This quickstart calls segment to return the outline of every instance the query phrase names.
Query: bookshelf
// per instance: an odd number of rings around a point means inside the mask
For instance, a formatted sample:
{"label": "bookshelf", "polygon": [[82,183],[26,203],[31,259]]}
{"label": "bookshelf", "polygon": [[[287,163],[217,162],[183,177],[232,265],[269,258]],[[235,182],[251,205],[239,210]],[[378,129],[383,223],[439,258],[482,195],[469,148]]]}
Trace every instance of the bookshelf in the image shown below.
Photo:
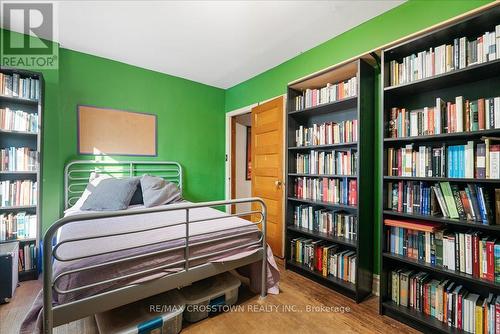
{"label": "bookshelf", "polygon": [[[361,168],[370,164],[373,160],[373,151],[374,91],[374,80],[375,72],[372,58],[353,61],[303,79],[288,86],[286,143],[288,148],[286,158],[286,190],[287,194],[286,207],[286,268],[337,291],[359,303],[372,293],[373,251],[373,169]],[[330,273],[331,265],[326,272],[313,269],[293,256],[292,241],[300,238],[321,242],[325,245],[337,245],[336,253],[347,252],[356,259],[349,263],[354,269],[350,272],[351,277],[343,279]],[[304,178],[315,180],[337,180],[350,190],[346,201],[332,202],[332,198],[298,196],[295,192],[295,183]],[[347,129],[357,127],[357,138],[349,138],[340,142],[339,140],[302,143],[298,144],[296,138],[296,130],[330,122],[344,125]],[[342,233],[334,233],[325,226],[320,229],[317,222],[301,222],[302,225],[296,224],[294,217],[297,206],[304,208],[312,207],[312,211],[323,210],[328,213],[333,212],[342,215],[344,223]],[[347,81],[354,77],[357,84],[337,89],[347,89],[351,94],[343,97],[333,88],[327,93],[322,93],[323,103],[315,105],[296,105],[297,97],[303,95],[307,89],[319,89],[328,85]],[[336,169],[314,170],[310,169],[297,171],[297,159],[304,156],[311,157],[313,151],[319,154],[332,154],[330,161],[338,157]],[[356,225],[356,239],[346,235]],[[357,192],[351,192],[352,181],[357,184]],[[307,163],[302,163],[303,169],[310,167]],[[357,120],[357,125],[345,121]],[[349,170],[341,161],[351,166]],[[332,155],[333,150],[339,156]],[[343,168],[337,168],[341,163]],[[327,259],[332,255],[326,254]]]}
{"label": "bookshelf", "polygon": [[[382,51],[382,83],[381,100],[383,111],[381,115],[383,151],[382,166],[383,192],[379,204],[382,210],[382,223],[380,229],[381,255],[380,300],[379,309],[381,314],[386,315],[424,332],[443,333],[464,333],[472,329],[463,327],[468,313],[464,313],[460,325],[450,324],[393,299],[393,285],[407,280],[405,272],[413,271],[409,278],[420,272],[429,274],[425,284],[429,284],[434,279],[440,282],[447,279],[464,289],[463,302],[477,294],[481,300],[487,298],[489,294],[500,295],[500,285],[493,275],[493,280],[478,276],[473,254],[469,255],[470,260],[464,259],[475,244],[481,244],[481,238],[488,237],[492,240],[500,240],[500,221],[495,222],[495,189],[500,189],[500,178],[479,178],[476,168],[485,164],[477,160],[477,145],[483,145],[485,137],[500,137],[500,126],[487,125],[471,128],[477,119],[468,119],[470,102],[500,96],[500,57],[464,66],[455,66],[460,61],[460,51],[455,59],[454,47],[444,59],[451,66],[442,73],[433,74],[422,64],[424,75],[415,79],[396,83],[393,75],[394,61],[401,63],[405,57],[433,48],[435,56],[437,47],[444,44],[454,45],[455,38],[466,37],[468,41],[476,40],[486,32],[495,31],[496,25],[500,24],[500,5],[486,10]],[[469,189],[479,189],[491,197],[484,196],[484,209],[488,203],[492,211],[487,224],[480,219],[471,219],[471,215],[452,217],[443,214],[437,195],[448,182],[453,189],[451,203],[461,203],[463,215],[471,211],[472,197],[467,197]],[[445,230],[445,237],[432,232],[431,260],[419,257],[426,250],[418,249],[419,255],[415,256],[413,248],[426,244],[407,237],[408,229],[397,237],[391,235],[395,230],[384,223],[386,219],[416,223],[422,228],[427,224],[435,224],[437,231]],[[449,148],[468,144],[472,145],[474,152],[473,177],[448,175],[467,168],[467,161],[461,161],[438,176],[433,166],[438,166],[440,160],[434,160],[434,154],[440,147],[445,147],[446,159],[442,166],[461,159],[461,155],[453,156]],[[407,148],[410,144],[418,153],[421,146],[430,147],[431,155],[421,155],[411,166],[411,175],[400,176],[404,167],[394,166],[393,162],[401,157],[407,158],[402,150],[401,156],[393,157],[396,149]],[[472,244],[469,249],[466,244],[451,254],[448,242],[441,248],[441,241],[448,236],[456,236],[460,242],[461,235],[471,235]],[[437,97],[452,104],[446,104],[441,120],[451,127],[452,132],[436,130],[434,117],[438,108]],[[404,111],[396,111],[392,108],[403,108],[418,115],[415,123],[410,119],[401,122]],[[450,255],[456,255],[453,261],[458,261],[458,266],[445,261],[441,252],[445,247]],[[402,124],[418,125],[418,134],[408,135]],[[403,201],[402,197],[405,183],[411,189],[422,190],[417,194],[407,190],[405,199],[411,198],[417,202]],[[403,255],[396,249],[401,244],[396,240],[410,240],[404,243]],[[398,279],[394,280],[393,274],[398,268],[404,271],[397,274]],[[420,166],[425,166],[423,174],[414,171]],[[460,121],[459,105],[463,106],[463,116]],[[469,48],[472,53],[479,49],[474,45]],[[480,239],[472,239],[472,235],[478,235]],[[464,103],[456,98],[462,96]],[[394,202],[405,202],[399,206]],[[451,207],[445,200],[444,206]],[[425,212],[420,212],[420,204]],[[422,118],[417,114],[423,111]],[[457,192],[458,198],[452,197]],[[467,196],[461,198],[462,192]],[[468,57],[476,57],[470,53]],[[404,185],[399,188],[400,181]]]}
{"label": "bookshelf", "polygon": [[[26,148],[25,151],[17,151],[16,165],[4,163],[0,169],[0,180],[3,186],[0,190],[2,197],[0,204],[0,214],[3,218],[0,222],[0,243],[19,242],[20,254],[23,258],[23,264],[29,268],[19,266],[19,281],[38,279],[39,267],[38,245],[40,241],[41,193],[41,157],[42,135],[43,95],[44,78],[41,73],[5,67],[1,67],[0,73],[0,149],[13,148],[10,157],[11,162],[17,149]],[[24,258],[24,252],[31,255],[31,266]],[[14,200],[13,187],[17,187],[18,196]],[[6,199],[7,195],[5,192],[8,187],[12,187],[9,191],[10,198]],[[16,89],[17,94],[12,92],[12,89]],[[11,84],[10,80],[18,82]],[[8,156],[8,152],[3,152]]]}

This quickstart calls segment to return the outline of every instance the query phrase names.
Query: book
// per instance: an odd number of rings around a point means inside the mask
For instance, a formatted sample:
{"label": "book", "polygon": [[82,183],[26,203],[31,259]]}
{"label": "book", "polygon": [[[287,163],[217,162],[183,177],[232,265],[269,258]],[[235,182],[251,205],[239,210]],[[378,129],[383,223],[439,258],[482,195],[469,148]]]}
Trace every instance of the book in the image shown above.
{"label": "book", "polygon": [[395,86],[412,82],[437,75],[479,64],[497,59],[497,45],[498,41],[497,34],[498,24],[493,31],[487,31],[478,37],[472,38],[462,36],[450,40],[448,44],[443,44],[432,47],[426,50],[422,50],[398,60],[393,60],[389,62],[389,85]]}
{"label": "book", "polygon": [[457,212],[460,219],[465,220],[467,219],[466,212],[465,214],[465,209],[460,196],[459,189],[458,185],[454,184],[452,186],[451,184],[451,189],[455,206]]}
{"label": "book", "polygon": [[494,245],[494,282],[496,283],[500,283],[500,243],[496,242]]}
{"label": "book", "polygon": [[356,175],[357,173],[358,152],[350,150],[344,151],[333,150],[328,152],[312,150],[308,153],[296,153],[296,173],[309,174],[338,175]]}
{"label": "book", "polygon": [[347,98],[356,96],[357,92],[357,77],[353,77],[348,80],[333,84],[329,83],[323,87],[315,89],[306,89],[301,92],[302,93],[294,98],[295,104],[295,111],[297,111],[328,103],[335,102]]}
{"label": "book", "polygon": [[500,178],[500,145],[492,142],[498,138],[491,138],[484,137],[485,143],[476,143],[470,140],[461,145],[453,145],[447,146],[443,144],[439,147],[423,145],[416,147],[412,144],[408,144],[403,147],[397,148],[389,147],[387,150],[387,176],[430,177],[465,178],[471,179],[476,178],[496,179]]}
{"label": "book", "polygon": [[392,281],[391,288],[392,286],[392,301],[396,303],[397,304],[399,304],[400,296],[400,278],[399,280],[401,269],[390,272]]}
{"label": "book", "polygon": [[334,236],[351,240],[356,240],[357,234],[357,215],[341,211],[334,211],[323,209],[317,209],[309,205],[299,205],[294,207],[294,226]]}
{"label": "book", "polygon": [[10,147],[6,148],[0,149],[0,171],[36,171],[38,167],[38,152],[31,149],[27,147]]}
{"label": "book", "polygon": [[25,246],[20,247],[19,250],[19,261],[18,270],[19,272],[31,270],[36,268],[37,258],[37,253],[35,245],[35,243],[27,243],[23,245]]}
{"label": "book", "polygon": [[17,98],[27,99],[34,100],[39,100],[40,96],[40,84],[38,79],[29,77],[21,77],[21,75],[17,73],[12,74],[0,73],[0,95]]}
{"label": "book", "polygon": [[36,215],[30,214],[25,213],[27,212],[20,212],[16,213],[12,213],[4,214],[6,213],[0,215],[0,241],[15,240],[20,240],[28,238],[36,238],[37,234],[37,220]]}
{"label": "book", "polygon": [[475,177],[478,178],[482,179],[486,178],[486,146],[484,143],[481,143],[477,144],[476,164],[475,173]]}
{"label": "book", "polygon": [[384,219],[384,225],[408,229],[425,232],[433,232],[442,225],[438,223],[428,222],[414,221],[416,220],[400,219],[397,220],[393,219]]}
{"label": "book", "polygon": [[458,210],[454,201],[454,199],[450,184],[449,182],[440,182],[439,185],[443,194],[445,203],[448,210],[449,217],[453,219],[454,218],[459,218]]}
{"label": "book", "polygon": [[490,150],[489,161],[489,165],[490,177],[488,178],[495,179],[499,179],[500,177],[500,147],[499,143],[494,145],[490,145],[489,152]]}
{"label": "book", "polygon": [[15,131],[21,132],[38,133],[39,129],[38,120],[38,113],[28,113],[21,110],[13,110],[9,108],[0,108],[0,130]]}
{"label": "book", "polygon": [[[397,226],[389,225],[384,220],[384,225],[387,233],[386,246],[387,252],[423,262],[433,266],[441,266],[447,269],[468,274],[474,277],[492,281],[496,279],[497,268],[497,264],[500,260],[500,248],[496,254],[494,248],[497,244],[494,238],[484,236],[484,245],[481,246],[479,233],[470,231],[465,233],[448,231],[440,225],[434,228],[433,231],[424,231]],[[484,251],[485,257],[478,256]]]}
{"label": "book", "polygon": [[317,145],[327,145],[341,143],[357,142],[358,123],[356,119],[352,120],[346,120],[338,123],[330,122],[319,124],[314,124],[309,127],[299,126],[295,133],[295,142],[297,147],[303,147]]}
{"label": "book", "polygon": [[495,224],[500,224],[500,189],[495,189]]}
{"label": "book", "polygon": [[413,271],[402,268],[395,268],[388,273],[390,278],[389,283],[389,291],[392,302],[398,305],[409,308],[442,322],[446,325],[464,332],[479,333],[496,333],[499,329],[500,321],[497,325],[497,306],[500,306],[500,297],[491,293],[486,297],[472,291],[452,280],[435,277],[424,271]]}
{"label": "book", "polygon": [[471,101],[470,104],[470,131],[478,131],[479,129],[479,123],[478,106],[478,102],[476,101]]}
{"label": "book", "polygon": [[384,204],[386,209],[406,213],[415,213],[415,214],[459,219],[465,221],[475,221],[490,225],[496,223],[496,216],[500,207],[500,195],[488,187],[475,185],[471,183],[464,185],[446,182],[437,183],[433,185],[429,182],[415,181],[388,182],[388,195]]}
{"label": "book", "polygon": [[37,205],[38,184],[36,181],[26,180],[8,180],[4,181],[0,181],[0,207],[23,206]]}
{"label": "book", "polygon": [[325,277],[336,277],[344,281],[356,284],[356,267],[357,257],[354,251],[343,249],[338,245],[333,243],[328,243],[324,241],[305,238],[295,238],[290,241],[290,260],[306,267],[310,270],[318,273]]}
{"label": "book", "polygon": [[327,202],[337,204],[351,205],[353,206],[357,205],[357,180],[353,179],[312,178],[307,177],[296,177],[294,180],[294,191],[293,195],[295,198],[309,200]]}
{"label": "book", "polygon": [[437,134],[441,134],[444,129],[443,128],[443,123],[447,123],[446,122],[442,122],[442,120],[445,115],[445,103],[440,97],[436,98],[436,105],[434,109],[433,110],[435,114],[434,117],[435,124],[434,127],[434,133]]}
{"label": "book", "polygon": [[457,96],[455,99],[455,114],[456,112],[455,119],[455,124],[454,126],[455,132],[463,132],[464,130],[463,124],[464,114],[463,109],[464,103],[463,96]]}
{"label": "book", "polygon": [[446,102],[441,98],[437,98],[435,106],[426,106],[420,109],[409,110],[402,107],[391,107],[389,115],[389,130],[388,134],[390,138],[398,138],[408,136],[412,137],[446,133],[468,132],[472,131],[494,129],[500,127],[500,110],[495,109],[495,101],[497,101],[497,107],[500,108],[500,97],[488,97],[475,100],[464,99],[464,96],[457,96],[453,102],[450,101]]}
{"label": "book", "polygon": [[409,279],[411,275],[415,272],[411,270],[406,270],[408,271],[404,271],[399,274],[399,281],[400,279],[399,285],[400,295],[399,300],[399,304],[406,307],[408,304],[409,292],[408,294],[409,286]]}

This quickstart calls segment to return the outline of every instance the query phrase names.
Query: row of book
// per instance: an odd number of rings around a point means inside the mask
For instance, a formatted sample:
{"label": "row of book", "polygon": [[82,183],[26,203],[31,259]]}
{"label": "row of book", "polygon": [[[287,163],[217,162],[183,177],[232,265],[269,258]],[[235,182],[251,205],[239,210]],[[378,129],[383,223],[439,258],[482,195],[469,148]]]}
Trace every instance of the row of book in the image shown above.
{"label": "row of book", "polygon": [[22,78],[19,74],[15,73],[10,75],[4,73],[0,73],[0,95],[5,95],[5,96],[36,100],[40,99],[40,83],[38,79],[32,78]]}
{"label": "row of book", "polygon": [[308,267],[309,269],[320,273],[325,277],[332,276],[354,284],[356,283],[356,252],[351,250],[343,250],[336,244],[328,243],[324,241],[305,238],[296,238],[291,240],[290,244],[291,248],[291,260]]}
{"label": "row of book", "polygon": [[488,138],[485,143],[479,143],[475,144],[474,141],[467,141],[467,144],[461,145],[456,145],[436,147],[420,145],[416,150],[413,144],[409,144],[401,148],[388,148],[387,155],[388,166],[387,170],[388,176],[419,177],[475,178],[482,179],[500,179],[500,144],[492,144]]}
{"label": "row of book", "polygon": [[38,133],[38,113],[28,113],[21,110],[12,110],[8,108],[0,108],[0,130],[18,131],[23,132]]}
{"label": "row of book", "polygon": [[493,282],[500,283],[500,244],[494,237],[482,234],[478,231],[458,232],[446,229],[440,223],[385,219],[384,223],[387,235],[387,250],[393,253],[427,263],[436,266],[440,266],[455,271],[465,273],[477,278]]}
{"label": "row of book", "polygon": [[390,85],[392,86],[409,83],[418,80],[446,73],[454,70],[463,69],[470,66],[494,60],[500,57],[500,25],[497,25],[494,31],[486,32],[482,35],[476,38],[470,40],[466,37],[455,38],[452,44],[445,44],[404,57],[401,63],[395,60],[389,62],[390,74]]}
{"label": "row of book", "polygon": [[398,268],[389,273],[391,290],[391,298],[394,303],[423,313],[438,320],[451,327],[472,333],[481,334],[494,334],[500,332],[500,297],[490,293],[484,298],[478,294],[470,292],[462,285],[449,279],[436,278],[424,271],[416,271],[405,268]]}
{"label": "row of book", "polygon": [[307,89],[301,93],[303,94],[295,97],[295,109],[296,111],[312,107],[319,105],[333,102],[357,95],[357,78],[354,77],[345,81],[334,84],[328,83],[324,87],[316,89]]}
{"label": "row of book", "polygon": [[0,171],[36,171],[38,162],[38,152],[31,149],[27,147],[8,147],[0,150]]}
{"label": "row of book", "polygon": [[326,202],[337,204],[351,205],[353,206],[357,205],[357,180],[320,178],[299,177],[301,178],[295,178],[294,183],[294,198]]}
{"label": "row of book", "polygon": [[299,205],[294,208],[294,226],[304,228],[314,232],[319,232],[332,235],[332,236],[345,238],[351,240],[355,240],[357,236],[357,215],[339,211],[334,211],[323,209],[315,209],[309,205]]}
{"label": "row of book", "polygon": [[15,213],[4,214],[0,215],[0,241],[21,239],[32,238],[36,238],[37,230],[37,220],[36,215],[30,214],[23,212]]}
{"label": "row of book", "polygon": [[310,127],[299,126],[299,129],[297,129],[295,138],[297,147],[316,145],[327,145],[341,143],[357,142],[358,138],[357,132],[358,124],[357,120],[348,120],[338,123],[330,122],[319,124],[314,124]]}
{"label": "row of book", "polygon": [[31,270],[36,268],[37,256],[36,246],[35,243],[27,243],[23,245],[25,246],[20,246],[19,251],[19,264],[18,268],[19,272]]}
{"label": "row of book", "polygon": [[6,180],[0,182],[0,207],[20,206],[35,205],[37,204],[38,185],[36,181],[26,180]]}
{"label": "row of book", "polygon": [[318,151],[312,150],[308,153],[296,153],[296,173],[313,174],[342,175],[357,175],[357,167],[358,155],[357,151],[341,151],[333,150],[329,152],[325,151]]}
{"label": "row of book", "polygon": [[456,96],[455,103],[447,102],[440,98],[436,98],[436,105],[414,110],[409,110],[405,108],[391,108],[389,120],[388,134],[390,138],[410,137],[441,134],[465,132],[494,129],[500,128],[500,97],[482,98],[475,100],[464,100],[463,96]]}
{"label": "row of book", "polygon": [[493,194],[485,187],[471,183],[461,186],[447,182],[440,182],[433,185],[424,182],[402,181],[388,183],[387,206],[390,209],[397,212],[435,216],[441,216],[447,218],[466,220],[480,222],[486,225],[500,224],[500,189],[495,189]]}
{"label": "row of book", "polygon": [[391,147],[387,149],[387,176],[393,176],[416,177],[446,177],[446,149],[444,145],[441,147],[418,146],[418,150],[415,150],[413,144],[409,144],[404,147],[398,148]]}

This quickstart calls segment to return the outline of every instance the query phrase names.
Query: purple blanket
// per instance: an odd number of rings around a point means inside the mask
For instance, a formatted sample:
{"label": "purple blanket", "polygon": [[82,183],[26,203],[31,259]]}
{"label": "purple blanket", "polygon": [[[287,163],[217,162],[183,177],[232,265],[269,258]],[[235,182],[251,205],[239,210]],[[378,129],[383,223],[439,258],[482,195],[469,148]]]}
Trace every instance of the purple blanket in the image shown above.
{"label": "purple blanket", "polygon": [[[54,260],[53,277],[67,271],[137,255],[152,253],[185,245],[186,225],[172,225],[185,221],[185,210],[180,210],[74,222],[66,225],[59,231],[58,242],[76,238],[97,236],[141,229],[159,227],[155,230],[124,235],[63,243],[56,252],[60,259],[69,259],[90,256],[79,260],[63,261]],[[209,262],[229,261],[243,257],[257,251],[260,232],[254,223],[235,217],[231,217],[217,210],[209,208],[190,209],[190,221],[203,220],[189,225],[190,257],[205,256],[204,258],[190,262],[190,267]],[[105,280],[167,265],[184,259],[184,248],[164,253],[152,255],[118,264],[62,276],[56,283],[57,288],[64,291]],[[58,293],[54,291],[53,300],[55,306],[127,285],[145,282],[165,276],[182,269],[181,265],[141,275],[70,293]],[[41,290],[22,325],[20,333],[35,333],[41,331],[42,321],[43,295]],[[270,248],[268,246],[268,256],[267,281],[268,293],[278,294],[279,272]],[[248,274],[252,291],[260,291],[260,262],[248,266],[242,271]],[[200,243],[225,237],[228,239]],[[234,250],[227,250],[238,246],[244,246]],[[111,252],[102,256],[97,254]]]}

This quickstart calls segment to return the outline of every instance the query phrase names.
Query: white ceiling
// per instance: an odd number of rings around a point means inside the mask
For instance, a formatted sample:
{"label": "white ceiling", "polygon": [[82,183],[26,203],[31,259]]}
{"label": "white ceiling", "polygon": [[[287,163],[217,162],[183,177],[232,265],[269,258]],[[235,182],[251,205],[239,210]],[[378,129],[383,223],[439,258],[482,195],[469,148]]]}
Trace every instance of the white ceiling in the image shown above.
{"label": "white ceiling", "polygon": [[404,2],[390,0],[352,1],[59,1],[57,11],[58,40],[62,47],[108,58],[222,88],[229,88],[275,66],[356,26]]}

